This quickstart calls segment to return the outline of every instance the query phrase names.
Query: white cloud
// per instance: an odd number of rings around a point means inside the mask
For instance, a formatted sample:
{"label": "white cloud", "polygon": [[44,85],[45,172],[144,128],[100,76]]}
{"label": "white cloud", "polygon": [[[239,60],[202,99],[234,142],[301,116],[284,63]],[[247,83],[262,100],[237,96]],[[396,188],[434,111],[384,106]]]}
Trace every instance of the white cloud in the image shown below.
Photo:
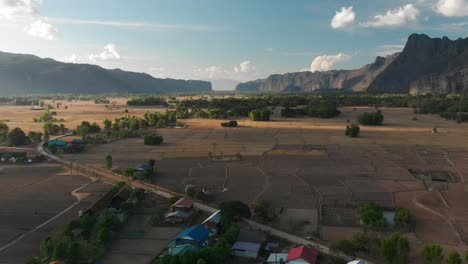
{"label": "white cloud", "polygon": [[247,61],[243,61],[240,65],[234,67],[234,72],[237,73],[245,73],[250,72],[254,70],[255,70],[255,66],[253,64],[250,60],[245,60]]}
{"label": "white cloud", "polygon": [[352,57],[349,55],[341,53],[334,55],[322,55],[315,58],[311,64],[310,69],[311,72],[322,71],[326,71],[330,70],[337,64],[342,62],[349,61]]}
{"label": "white cloud", "polygon": [[60,61],[68,63],[76,63],[74,64],[80,63],[84,63],[84,60],[82,58],[75,54],[71,54],[70,56],[65,57],[61,59],[59,59]]}
{"label": "white cloud", "polygon": [[13,19],[17,17],[34,15],[38,13],[38,11],[33,1],[31,0],[0,0],[0,17],[6,18],[9,19]]}
{"label": "white cloud", "polygon": [[436,12],[448,17],[457,17],[468,16],[468,1],[466,0],[439,0],[435,6],[434,8]]}
{"label": "white cloud", "polygon": [[404,45],[397,44],[393,44],[391,45],[383,45],[377,46],[377,48],[376,55],[379,56],[384,57],[400,52],[404,49]]}
{"label": "white cloud", "polygon": [[120,60],[121,58],[121,56],[117,50],[117,49],[116,45],[111,43],[112,44],[109,44],[104,47],[104,51],[98,54],[93,54],[89,55],[89,59],[94,62],[103,61]]}
{"label": "white cloud", "polygon": [[50,24],[46,23],[41,20],[37,20],[28,25],[24,30],[28,35],[39,38],[47,40],[54,40],[60,37],[59,31],[54,27]]}
{"label": "white cloud", "polygon": [[388,10],[385,14],[377,15],[370,21],[363,23],[364,26],[371,27],[398,27],[403,26],[410,22],[415,21],[420,13],[420,12],[415,6],[411,4],[406,5],[393,10]]}
{"label": "white cloud", "polygon": [[343,7],[338,11],[336,11],[336,13],[331,22],[331,27],[335,29],[338,29],[347,27],[353,24],[356,18],[356,16],[352,6],[348,7]]}

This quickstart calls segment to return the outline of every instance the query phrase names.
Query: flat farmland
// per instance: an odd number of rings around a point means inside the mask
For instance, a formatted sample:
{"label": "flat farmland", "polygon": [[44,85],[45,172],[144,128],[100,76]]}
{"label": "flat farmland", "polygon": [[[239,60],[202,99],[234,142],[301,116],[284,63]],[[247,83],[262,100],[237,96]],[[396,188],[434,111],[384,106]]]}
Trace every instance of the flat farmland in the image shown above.
{"label": "flat farmland", "polygon": [[84,209],[109,188],[106,184],[97,182],[93,183],[86,177],[78,175],[68,175],[60,165],[52,163],[44,163],[40,164],[16,165],[0,165],[0,263],[24,263],[28,257],[40,255],[39,248],[41,242],[57,227],[78,215],[78,211]]}
{"label": "flat farmland", "polygon": [[[331,119],[305,118],[283,118],[275,117],[270,122],[255,122],[245,119],[239,119],[239,128],[222,128],[219,120],[199,119],[187,119],[183,121],[189,126],[182,129],[158,129],[165,139],[161,146],[145,146],[142,139],[127,139],[108,144],[88,147],[83,153],[64,156],[75,161],[102,168],[105,155],[111,154],[117,167],[134,167],[153,159],[157,160],[157,172],[153,180],[155,184],[183,193],[186,183],[208,188],[216,193],[210,203],[214,205],[226,200],[239,199],[251,205],[263,200],[272,204],[278,212],[310,215],[310,225],[306,230],[318,230],[320,226],[352,227],[358,225],[356,207],[365,202],[375,202],[387,208],[405,207],[410,209],[416,224],[422,223],[415,231],[415,236],[424,242],[431,242],[435,238],[429,234],[441,224],[453,232],[445,232],[444,244],[455,246],[466,245],[467,204],[462,200],[468,192],[466,181],[468,174],[468,125],[445,120],[437,116],[413,114],[413,109],[397,108],[382,108],[385,118],[384,125],[377,127],[361,126],[360,138],[351,138],[344,136],[344,127],[351,122],[355,122],[357,115],[365,111],[373,111],[373,108],[358,107],[354,108],[342,108],[340,117]],[[452,175],[455,181],[446,180],[429,182],[422,181],[413,174],[414,170],[431,175]],[[208,151],[226,157],[242,156],[242,161],[211,161],[208,157]],[[322,233],[324,237],[335,237],[337,235]],[[287,215],[280,215],[282,219],[292,219]],[[318,222],[318,212],[324,213]],[[436,126],[438,133],[431,133]],[[288,223],[293,227],[299,223]]]}

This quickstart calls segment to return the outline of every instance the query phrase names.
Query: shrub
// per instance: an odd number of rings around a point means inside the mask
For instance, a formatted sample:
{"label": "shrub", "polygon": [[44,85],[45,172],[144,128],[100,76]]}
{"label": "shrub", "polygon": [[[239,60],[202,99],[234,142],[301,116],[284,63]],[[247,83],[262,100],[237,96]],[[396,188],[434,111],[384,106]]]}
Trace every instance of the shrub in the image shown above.
{"label": "shrub", "polygon": [[128,177],[133,177],[134,173],[134,169],[132,168],[125,168],[124,170],[123,168],[122,175]]}
{"label": "shrub", "polygon": [[228,122],[222,122],[221,125],[223,127],[237,127],[238,125],[237,121],[230,121]]}
{"label": "shrub", "polygon": [[437,244],[434,244],[430,245],[425,245],[422,250],[420,254],[424,264],[441,264],[443,260],[444,256],[443,254],[443,250],[441,246]]}
{"label": "shrub", "polygon": [[462,264],[462,259],[460,255],[457,251],[452,251],[449,256],[447,260],[447,264]]}
{"label": "shrub", "polygon": [[111,155],[109,153],[107,156],[106,154],[105,161],[105,168],[107,169],[111,169],[113,165],[113,159]]}
{"label": "shrub", "polygon": [[394,218],[395,226],[398,228],[405,228],[409,227],[411,219],[410,213],[408,209],[404,208],[397,208]]}
{"label": "shrub", "polygon": [[387,224],[385,219],[383,216],[383,212],[382,208],[378,205],[374,203],[365,203],[360,206],[360,210],[359,211],[361,220],[364,224],[372,226],[381,227],[385,227]]}
{"label": "shrub", "polygon": [[234,200],[232,201],[226,201],[221,203],[219,207],[220,211],[221,209],[221,214],[222,222],[226,222],[237,221],[241,219],[242,218],[249,218],[251,217],[251,213],[249,208],[248,205],[240,201]]}
{"label": "shrub", "polygon": [[365,112],[359,115],[358,118],[357,117],[359,123],[363,125],[370,125],[377,126],[382,125],[382,123],[384,119],[384,117],[381,110],[377,110],[377,111],[373,113]]}
{"label": "shrub", "polygon": [[306,111],[308,116],[312,117],[327,118],[332,118],[340,115],[341,112],[337,109],[337,107],[336,103],[328,101],[323,101],[317,104],[311,104],[307,107]]}
{"label": "shrub", "polygon": [[147,145],[159,145],[163,143],[163,137],[161,135],[153,134],[151,135],[146,135],[144,138],[144,144]]}
{"label": "shrub", "polygon": [[267,109],[258,109],[251,111],[249,114],[249,118],[253,121],[269,121],[270,119],[270,114],[271,114],[269,110]]}
{"label": "shrub", "polygon": [[359,135],[360,131],[360,127],[356,124],[351,124],[350,126],[346,126],[345,135],[349,136],[350,137],[357,137]]}
{"label": "shrub", "polygon": [[410,247],[409,240],[397,233],[395,233],[382,241],[381,246],[381,253],[385,260],[390,263],[410,263],[408,262]]}

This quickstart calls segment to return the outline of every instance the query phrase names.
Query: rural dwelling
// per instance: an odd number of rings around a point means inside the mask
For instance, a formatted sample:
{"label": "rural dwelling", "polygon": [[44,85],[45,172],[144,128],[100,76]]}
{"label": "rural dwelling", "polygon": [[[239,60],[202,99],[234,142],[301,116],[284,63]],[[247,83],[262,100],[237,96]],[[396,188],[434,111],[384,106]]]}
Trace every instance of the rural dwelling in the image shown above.
{"label": "rural dwelling", "polygon": [[144,164],[140,165],[133,170],[141,172],[151,171],[153,170],[153,166],[152,168],[151,166],[147,164]]}
{"label": "rural dwelling", "polygon": [[268,258],[266,262],[266,263],[271,264],[285,264],[287,259],[288,253],[271,253]]}
{"label": "rural dwelling", "polygon": [[181,245],[191,245],[200,248],[206,247],[208,245],[209,231],[208,229],[201,225],[195,225],[184,230],[177,235],[174,242],[176,246]]}
{"label": "rural dwelling", "polygon": [[183,210],[181,211],[191,212],[193,209],[194,204],[194,200],[192,198],[188,197],[183,197],[178,200],[172,205],[171,206],[171,211],[175,212],[176,211]]}
{"label": "rural dwelling", "polygon": [[202,224],[203,225],[208,229],[209,229],[211,234],[217,234],[219,231],[221,227],[221,212],[222,211],[218,210],[206,219]]}
{"label": "rural dwelling", "polygon": [[258,257],[261,245],[260,243],[246,242],[238,241],[234,243],[234,244],[231,248],[231,255],[233,255],[239,257],[250,258],[255,259]]}
{"label": "rural dwelling", "polygon": [[169,252],[170,255],[179,255],[184,253],[188,251],[193,251],[198,250],[198,248],[191,245],[185,244],[187,245],[182,245],[171,247],[170,247],[168,252]]}
{"label": "rural dwelling", "polygon": [[315,264],[319,253],[316,249],[310,247],[304,246],[301,246],[294,248],[289,251],[286,261],[289,264]]}
{"label": "rural dwelling", "polygon": [[190,212],[183,211],[179,210],[181,211],[170,212],[166,214],[165,213],[164,220],[165,223],[180,224],[185,222],[191,217],[192,213]]}
{"label": "rural dwelling", "polygon": [[85,210],[84,214],[88,214],[94,216],[95,216],[102,210],[110,205],[114,197],[118,192],[113,188],[108,191],[108,192],[103,195],[102,195],[92,204]]}
{"label": "rural dwelling", "polygon": [[354,261],[348,262],[348,264],[366,264],[368,263],[362,260],[356,260]]}
{"label": "rural dwelling", "polygon": [[86,142],[82,139],[73,139],[71,142],[72,145],[84,145],[85,143]]}
{"label": "rural dwelling", "polygon": [[122,204],[128,200],[130,198],[131,194],[131,190],[128,188],[124,188],[121,188],[117,194],[115,194],[111,201],[109,208],[116,213],[120,213]]}
{"label": "rural dwelling", "polygon": [[47,142],[49,148],[50,147],[54,146],[58,147],[65,148],[68,146],[66,142],[62,140],[52,139],[54,140],[51,140]]}

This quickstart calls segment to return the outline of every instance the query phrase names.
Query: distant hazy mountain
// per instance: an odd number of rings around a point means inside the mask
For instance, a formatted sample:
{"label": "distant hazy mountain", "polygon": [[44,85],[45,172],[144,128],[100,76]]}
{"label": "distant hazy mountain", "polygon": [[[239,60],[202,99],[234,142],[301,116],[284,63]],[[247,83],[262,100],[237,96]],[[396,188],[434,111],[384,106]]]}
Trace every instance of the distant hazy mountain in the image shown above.
{"label": "distant hazy mountain", "polygon": [[216,91],[233,91],[240,82],[232,79],[211,79],[213,80],[208,80],[210,81],[212,85],[212,89]]}
{"label": "distant hazy mountain", "polygon": [[110,70],[94,65],[86,64],[76,64],[59,62],[51,59],[44,59],[31,55],[16,54],[0,52],[0,95],[40,94],[57,93],[89,94],[102,93],[148,93],[171,92],[186,92],[211,91],[211,83],[206,81],[163,79],[156,78],[144,73],[129,72],[118,69]]}
{"label": "distant hazy mountain", "polygon": [[468,93],[468,39],[460,39],[453,41],[445,37],[432,39],[425,35],[413,34],[409,38],[403,51],[385,58],[379,57],[373,63],[356,70],[338,70],[323,72],[305,72],[289,73],[281,75],[272,75],[267,78],[239,84],[236,89],[240,91],[271,91],[275,92],[296,91],[311,91],[333,89],[339,89],[347,91],[365,91],[385,93],[411,93],[415,94],[430,93]]}

